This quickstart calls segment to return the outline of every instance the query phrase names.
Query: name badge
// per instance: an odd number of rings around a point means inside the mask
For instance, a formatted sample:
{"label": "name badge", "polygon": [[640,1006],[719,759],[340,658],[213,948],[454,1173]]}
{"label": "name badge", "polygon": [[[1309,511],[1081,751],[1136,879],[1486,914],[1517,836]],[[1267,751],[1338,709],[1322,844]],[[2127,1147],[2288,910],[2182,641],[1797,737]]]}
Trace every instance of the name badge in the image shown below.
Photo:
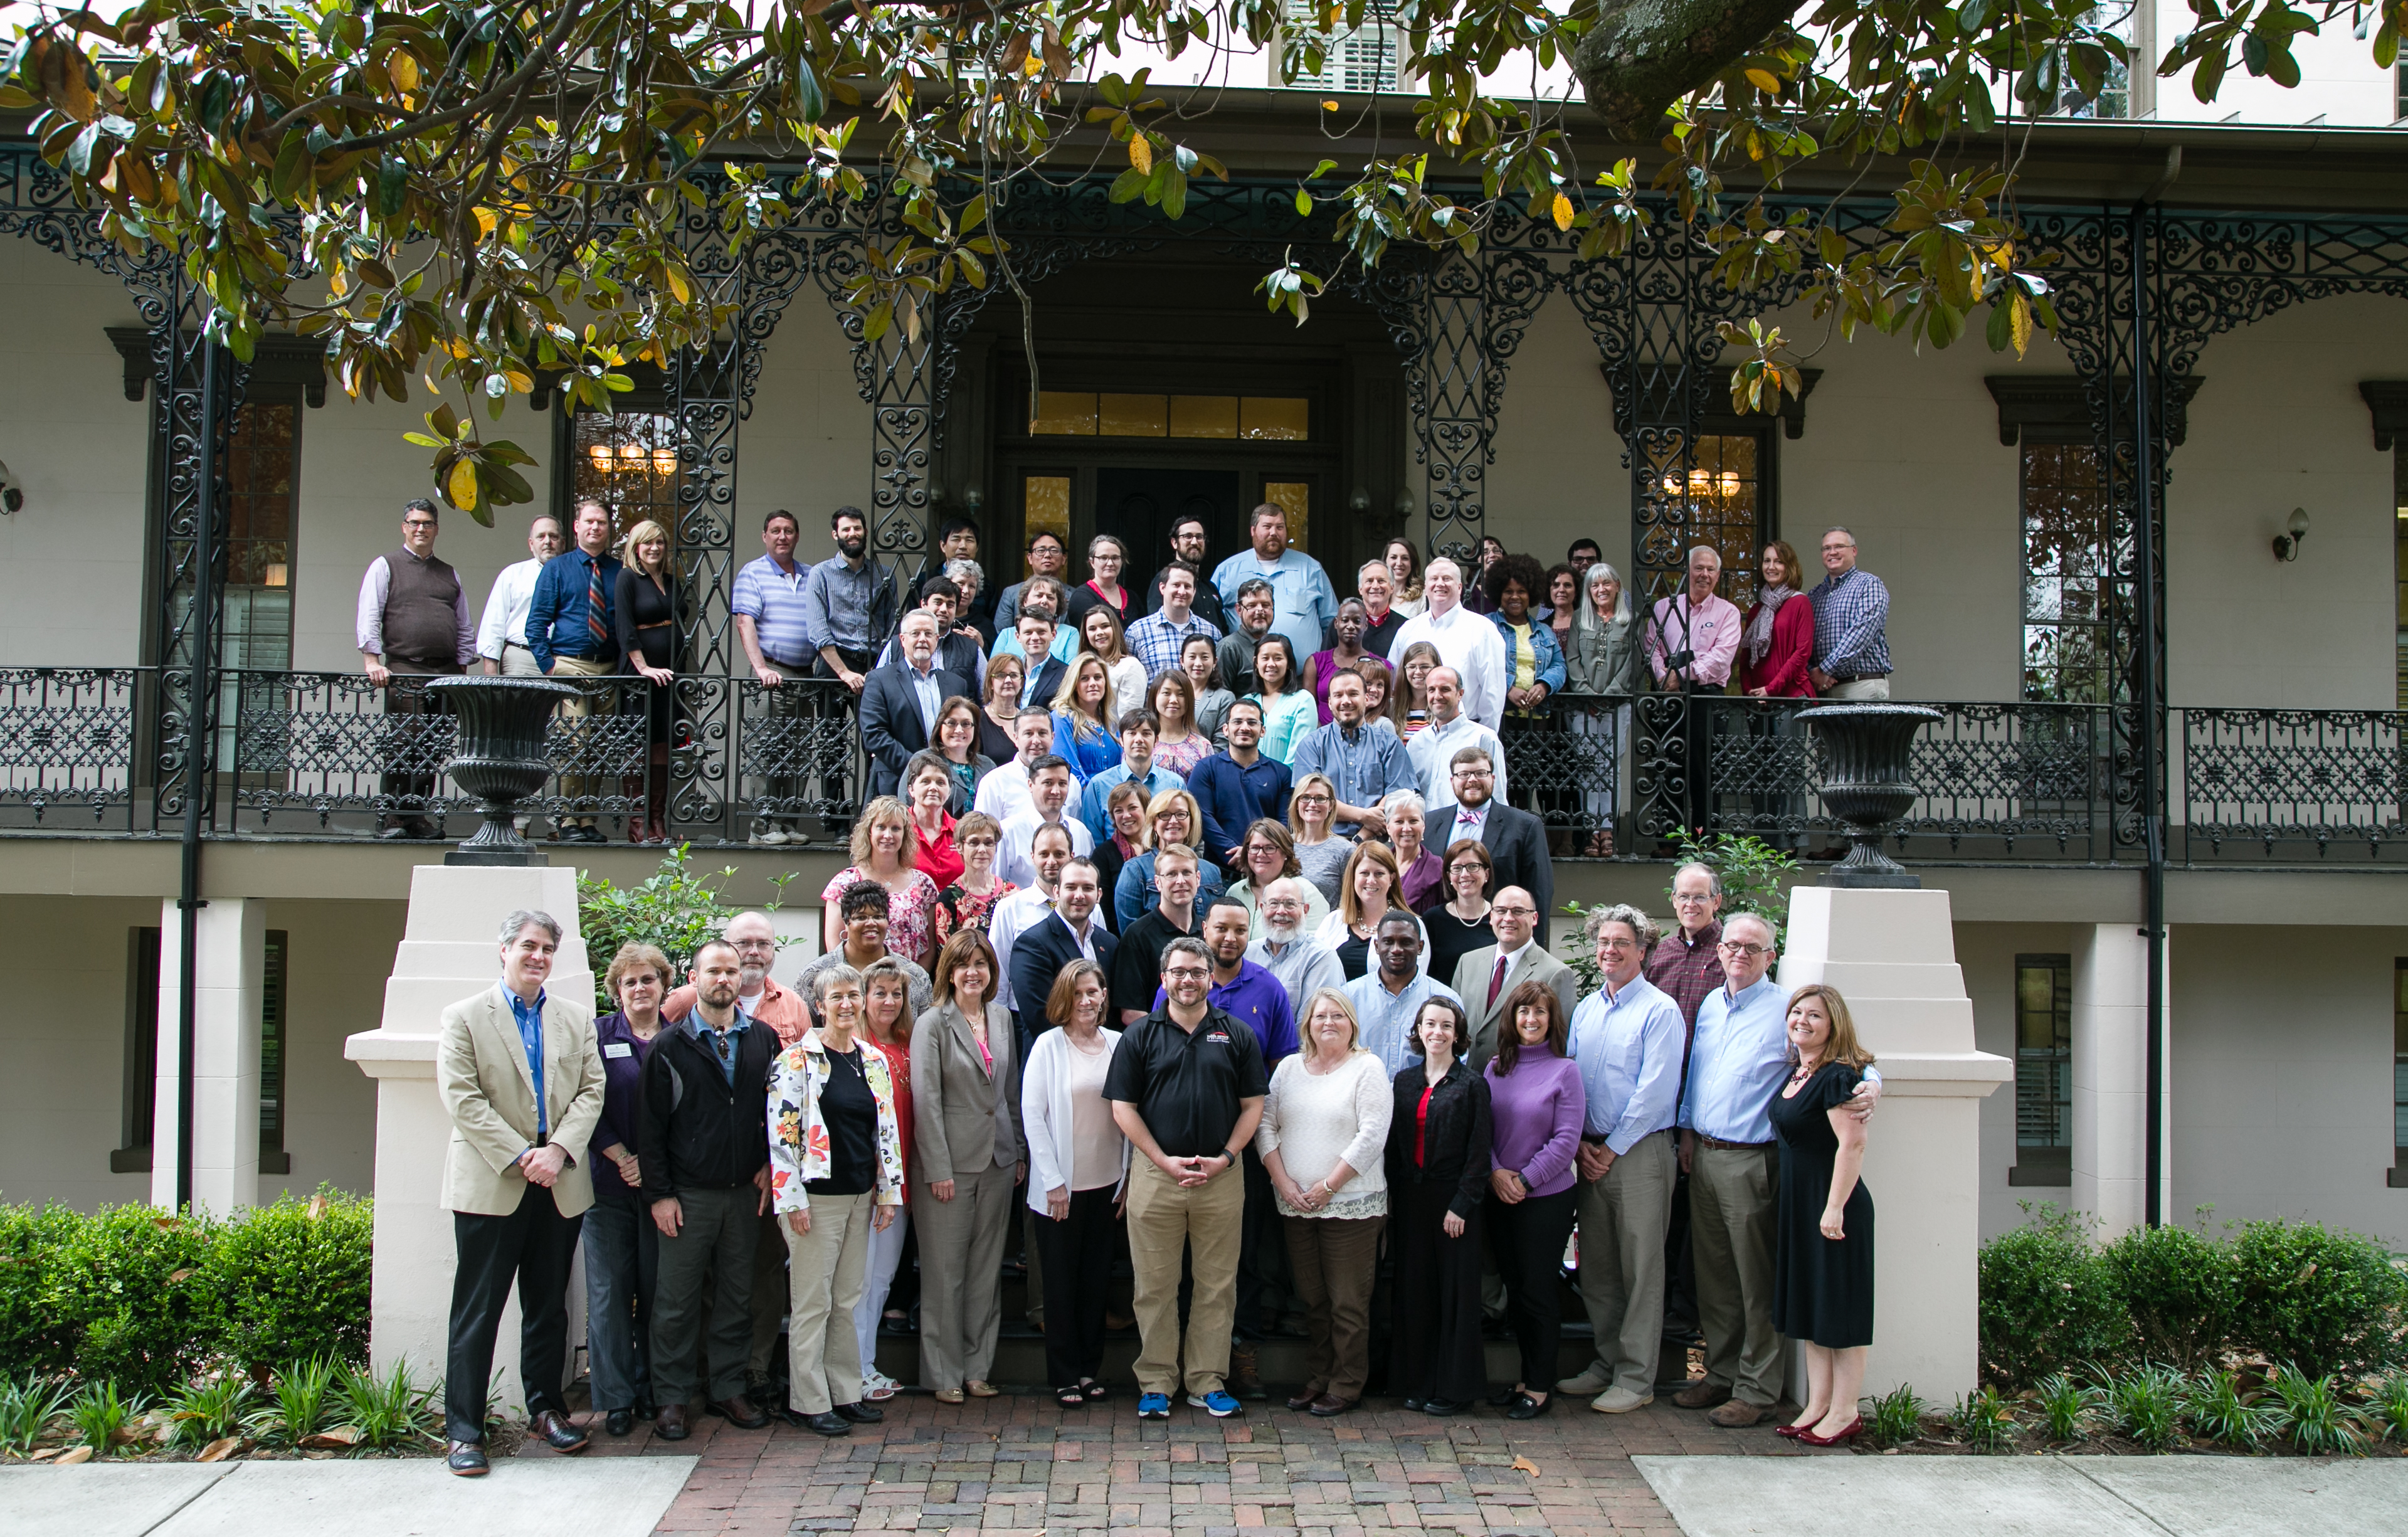
{"label": "name badge", "polygon": [[602,1055],[607,1058],[618,1059],[633,1056],[632,1044],[621,1042],[605,1043]]}

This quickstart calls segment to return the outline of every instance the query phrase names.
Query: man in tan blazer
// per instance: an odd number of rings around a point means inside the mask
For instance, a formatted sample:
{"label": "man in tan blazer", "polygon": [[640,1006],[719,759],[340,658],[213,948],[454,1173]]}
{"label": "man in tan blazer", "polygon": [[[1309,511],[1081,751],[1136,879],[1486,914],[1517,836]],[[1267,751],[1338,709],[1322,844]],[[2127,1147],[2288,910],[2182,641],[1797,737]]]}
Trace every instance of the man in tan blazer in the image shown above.
{"label": "man in tan blazer", "polygon": [[1526,983],[1535,981],[1547,984],[1559,999],[1567,1025],[1578,1001],[1578,977],[1537,941],[1538,905],[1530,891],[1519,886],[1505,886],[1496,894],[1490,913],[1497,943],[1467,954],[1458,961],[1452,984],[1469,1014],[1469,1044],[1465,1057],[1477,1070],[1484,1070],[1496,1052],[1502,1031],[1512,1027],[1504,1014],[1507,1000]]}
{"label": "man in tan blazer", "polygon": [[522,910],[506,918],[500,934],[501,981],[494,987],[445,1009],[436,1058],[438,1092],[452,1121],[441,1204],[454,1214],[456,1269],[449,1330],[446,1406],[450,1470],[466,1477],[489,1471],[483,1444],[487,1387],[500,1317],[515,1280],[522,1312],[521,1372],[533,1433],[565,1453],[583,1450],[588,1437],[567,1419],[563,1391],[566,1349],[566,1288],[584,1212],[594,1203],[587,1146],[601,1112],[605,1080],[590,1007],[584,999],[550,998],[543,988],[563,932],[552,916]]}

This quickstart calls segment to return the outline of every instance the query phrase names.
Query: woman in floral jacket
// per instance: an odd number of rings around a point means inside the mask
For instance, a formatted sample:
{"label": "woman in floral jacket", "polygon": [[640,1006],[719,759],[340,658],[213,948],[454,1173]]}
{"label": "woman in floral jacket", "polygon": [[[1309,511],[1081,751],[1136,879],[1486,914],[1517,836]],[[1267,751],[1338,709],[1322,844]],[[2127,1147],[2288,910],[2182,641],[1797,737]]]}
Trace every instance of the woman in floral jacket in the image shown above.
{"label": "woman in floral jacket", "polygon": [[863,1366],[853,1317],[863,1288],[870,1231],[889,1228],[904,1198],[904,1167],[894,1088],[885,1056],[862,1041],[863,975],[840,962],[817,973],[812,1000],[822,1025],[778,1056],[768,1087],[773,1209],[782,1216],[790,1257],[790,1407],[810,1429],[829,1436],[848,1434],[852,1424],[878,1422],[883,1412],[863,1401]]}

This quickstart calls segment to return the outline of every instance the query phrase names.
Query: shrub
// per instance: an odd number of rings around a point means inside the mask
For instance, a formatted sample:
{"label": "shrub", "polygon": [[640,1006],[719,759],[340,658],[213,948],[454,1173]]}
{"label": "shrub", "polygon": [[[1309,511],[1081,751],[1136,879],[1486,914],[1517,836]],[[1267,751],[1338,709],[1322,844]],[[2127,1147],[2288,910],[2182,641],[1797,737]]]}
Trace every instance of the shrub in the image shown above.
{"label": "shrub", "polygon": [[2265,1221],[2243,1224],[2229,1246],[2234,1285],[2232,1343],[2278,1364],[2292,1365],[2310,1377],[2380,1370],[2401,1357],[2401,1307],[2408,1286],[2384,1248],[2364,1236],[2315,1224]]}
{"label": "shrub", "polygon": [[1980,1343],[1985,1378],[2001,1389],[2017,1389],[2086,1360],[2114,1357],[2123,1347],[2132,1329],[2114,1276],[2071,1214],[2044,1205],[2027,1226],[1985,1243],[1980,1254]]}
{"label": "shrub", "polygon": [[130,1428],[148,1407],[148,1396],[137,1393],[129,1398],[122,1396],[114,1381],[96,1381],[88,1385],[70,1404],[67,1412],[77,1430],[79,1443],[90,1446],[97,1457],[107,1457],[116,1444],[130,1438]]}
{"label": "shrub", "polygon": [[578,924],[585,941],[595,981],[597,1012],[608,1013],[615,1007],[604,987],[609,963],[624,943],[639,941],[658,946],[681,973],[701,943],[717,936],[737,911],[721,901],[720,892],[736,872],[734,866],[724,868],[713,876],[698,874],[690,868],[688,845],[680,844],[642,883],[623,889],[603,877],[580,877]]}
{"label": "shrub", "polygon": [[211,1219],[198,1214],[171,1215],[145,1206],[110,1208],[59,1227],[56,1245],[41,1257],[38,1300],[50,1321],[32,1359],[0,1363],[0,1369],[32,1368],[50,1375],[72,1372],[88,1382],[109,1381],[138,1393],[154,1394],[181,1383],[214,1349],[222,1329],[222,1300],[203,1276],[218,1234]]}
{"label": "shrub", "polygon": [[290,1363],[276,1373],[272,1386],[273,1405],[256,1417],[261,1429],[290,1444],[297,1444],[326,1428],[337,1407],[335,1392],[341,1363],[329,1357]]}
{"label": "shrub", "polygon": [[68,1207],[53,1204],[0,1206],[0,1372],[52,1376],[71,1355],[71,1345],[62,1340],[62,1325],[47,1308],[42,1295],[47,1261],[63,1247],[67,1231],[85,1219]]}
{"label": "shrub", "polygon": [[349,1197],[323,1186],[306,1203],[289,1194],[227,1226],[208,1265],[209,1284],[224,1300],[223,1350],[246,1368],[323,1356],[362,1363],[367,1358],[374,1206],[368,1199]]}
{"label": "shrub", "polygon": [[1909,1444],[1920,1436],[1927,1406],[1909,1385],[1901,1384],[1888,1393],[1874,1399],[1868,1427],[1874,1443],[1884,1447]]}
{"label": "shrub", "polygon": [[2273,1429],[2303,1454],[2328,1454],[2364,1455],[2369,1441],[2357,1415],[2343,1406],[2331,1376],[2312,1378],[2293,1367],[2279,1366],[2269,1383],[2274,1397]]}
{"label": "shrub", "polygon": [[2193,1369],[2213,1358],[2225,1343],[2232,1323],[2233,1278],[2229,1250],[2189,1228],[2170,1226],[2135,1228],[2109,1244],[2101,1257],[2128,1309],[2133,1331],[2132,1346],[2142,1357]]}
{"label": "shrub", "polygon": [[337,1416],[357,1434],[357,1445],[372,1449],[383,1449],[438,1439],[444,1416],[434,1401],[440,1389],[440,1383],[422,1385],[415,1381],[406,1361],[396,1361],[391,1372],[381,1379],[366,1369],[347,1365],[338,1370],[336,1392]]}
{"label": "shrub", "polygon": [[173,1439],[180,1444],[199,1447],[240,1432],[244,1429],[257,1389],[249,1378],[230,1372],[201,1380],[170,1397],[165,1407]]}

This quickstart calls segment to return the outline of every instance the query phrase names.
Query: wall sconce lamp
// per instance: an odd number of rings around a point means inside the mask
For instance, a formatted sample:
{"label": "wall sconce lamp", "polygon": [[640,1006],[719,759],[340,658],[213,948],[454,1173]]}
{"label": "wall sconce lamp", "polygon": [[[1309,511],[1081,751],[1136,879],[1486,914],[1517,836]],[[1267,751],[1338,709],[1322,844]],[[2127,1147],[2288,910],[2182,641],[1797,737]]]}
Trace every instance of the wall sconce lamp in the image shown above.
{"label": "wall sconce lamp", "polygon": [[0,510],[7,514],[13,514],[21,510],[23,505],[24,496],[22,484],[4,463],[0,463]]}
{"label": "wall sconce lamp", "polygon": [[2272,542],[2272,554],[2278,561],[2292,562],[2297,560],[2300,547],[2309,531],[2310,520],[2303,508],[2295,508],[2289,516],[2286,534],[2276,536]]}
{"label": "wall sconce lamp", "polygon": [[1413,516],[1417,505],[1413,494],[1408,489],[1398,491],[1395,504],[1395,510],[1398,518],[1409,520]]}
{"label": "wall sconce lamp", "polygon": [[1367,490],[1358,486],[1351,495],[1348,504],[1350,510],[1359,517],[1369,511],[1371,504],[1370,495]]}

